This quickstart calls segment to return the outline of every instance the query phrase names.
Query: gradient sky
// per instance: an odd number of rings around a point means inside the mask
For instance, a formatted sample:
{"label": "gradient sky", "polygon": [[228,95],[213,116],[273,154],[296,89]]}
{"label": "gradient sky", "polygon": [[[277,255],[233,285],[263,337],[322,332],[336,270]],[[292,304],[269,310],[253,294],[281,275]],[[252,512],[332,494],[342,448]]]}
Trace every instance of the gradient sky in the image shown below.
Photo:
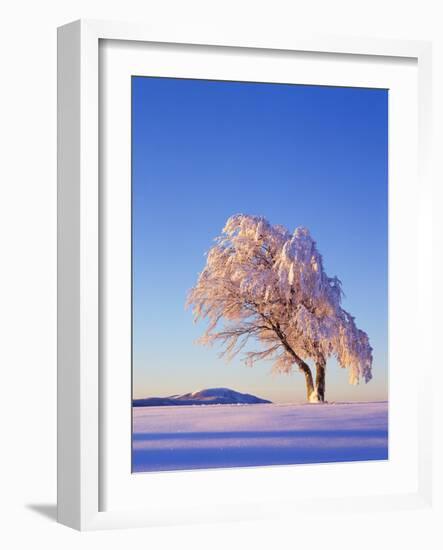
{"label": "gradient sky", "polygon": [[187,292],[194,284],[205,263],[205,254],[229,217],[237,213],[260,215],[293,231],[299,224],[308,227],[322,254],[328,276],[337,275],[342,281],[345,294],[343,305],[356,319],[357,325],[368,333],[374,352],[373,381],[356,387],[348,384],[346,370],[338,368],[334,360],[328,362],[325,397],[329,400],[387,400],[387,190],[388,94],[387,90],[137,77],[132,77],[133,296],[133,397],[161,396],[188,392],[210,387],[227,387],[280,402],[299,402],[305,399],[304,376],[297,371],[289,375],[270,375],[270,362],[263,362],[249,369],[238,358],[229,363],[217,356],[219,349],[199,346],[194,343],[204,330],[203,323],[194,324],[191,312],[184,309]]}

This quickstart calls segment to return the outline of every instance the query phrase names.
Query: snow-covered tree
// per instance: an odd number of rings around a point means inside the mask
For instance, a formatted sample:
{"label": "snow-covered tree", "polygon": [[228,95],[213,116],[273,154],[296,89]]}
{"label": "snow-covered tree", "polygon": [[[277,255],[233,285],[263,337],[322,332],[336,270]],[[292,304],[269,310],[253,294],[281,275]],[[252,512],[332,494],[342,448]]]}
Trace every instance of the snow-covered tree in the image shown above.
{"label": "snow-covered tree", "polygon": [[[339,365],[349,370],[349,383],[356,384],[363,378],[367,383],[372,377],[372,352],[367,334],[357,327],[352,316],[341,307],[342,289],[338,277],[328,277],[324,270],[322,258],[308,230],[299,226],[292,235],[285,227],[271,224],[262,217],[239,214],[229,218],[222,232],[208,253],[206,265],[195,286],[189,293],[187,304],[193,308],[194,320],[207,319],[207,329],[199,341],[202,345],[221,341],[224,355],[229,359],[239,353],[252,338],[259,344],[257,351],[245,351],[245,363],[250,366],[261,360],[272,360],[274,372],[291,373],[296,366],[305,376],[307,397],[310,402],[323,402],[325,397],[325,373],[327,360],[334,355]],[[316,375],[314,380],[308,359],[315,363]]]}

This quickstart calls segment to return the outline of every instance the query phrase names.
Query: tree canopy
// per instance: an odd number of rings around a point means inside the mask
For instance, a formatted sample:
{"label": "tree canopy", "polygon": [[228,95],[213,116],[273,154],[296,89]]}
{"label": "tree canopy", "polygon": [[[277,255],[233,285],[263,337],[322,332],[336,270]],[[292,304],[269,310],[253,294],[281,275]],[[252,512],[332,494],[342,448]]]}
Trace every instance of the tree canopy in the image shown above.
{"label": "tree canopy", "polygon": [[[324,401],[324,372],[328,358],[335,356],[340,367],[348,369],[350,384],[357,384],[361,380],[368,382],[372,377],[372,351],[367,334],[358,328],[353,317],[342,308],[342,287],[338,277],[329,277],[324,270],[323,260],[307,228],[298,227],[292,234],[282,225],[272,225],[263,217],[239,214],[229,218],[224,228],[207,255],[206,265],[195,286],[189,293],[187,304],[192,307],[195,321],[207,319],[207,329],[198,342],[205,344],[220,342],[225,356],[229,359],[238,354],[253,339],[259,344],[256,350],[251,351],[249,344],[244,354],[245,363],[250,366],[260,360],[271,360],[273,371],[289,373],[296,367],[306,375],[307,396],[310,401]],[[313,360],[317,369],[317,378],[314,384],[307,360]]]}

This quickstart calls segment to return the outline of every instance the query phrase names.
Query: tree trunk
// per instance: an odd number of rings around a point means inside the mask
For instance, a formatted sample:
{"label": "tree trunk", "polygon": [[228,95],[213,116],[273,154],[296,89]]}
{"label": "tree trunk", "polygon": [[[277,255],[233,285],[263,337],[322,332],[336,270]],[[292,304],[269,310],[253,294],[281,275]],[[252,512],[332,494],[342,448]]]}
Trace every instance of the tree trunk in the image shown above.
{"label": "tree trunk", "polygon": [[306,363],[302,362],[303,363],[299,365],[300,370],[304,373],[305,377],[307,396],[307,400],[311,402],[314,392],[314,386],[313,379],[311,371],[309,367]]}
{"label": "tree trunk", "polygon": [[315,385],[317,396],[318,402],[325,402],[325,374],[326,370],[325,369],[326,365],[324,361],[316,361],[316,380]]}
{"label": "tree trunk", "polygon": [[309,366],[302,358],[298,356],[289,344],[284,333],[281,329],[278,323],[275,324],[262,314],[262,317],[268,322],[270,322],[272,328],[279,338],[282,343],[285,350],[293,357],[295,362],[299,368],[304,374],[305,376],[307,395],[307,400],[310,402],[318,402],[317,393],[314,387],[313,379],[311,370]]}

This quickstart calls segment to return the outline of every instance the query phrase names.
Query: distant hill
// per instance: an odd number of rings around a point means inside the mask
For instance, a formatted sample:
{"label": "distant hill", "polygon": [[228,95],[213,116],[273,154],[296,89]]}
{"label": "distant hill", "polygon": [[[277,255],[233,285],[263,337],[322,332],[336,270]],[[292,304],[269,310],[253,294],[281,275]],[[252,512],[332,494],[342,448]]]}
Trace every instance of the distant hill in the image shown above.
{"label": "distant hill", "polygon": [[234,404],[250,404],[270,403],[272,402],[249,394],[241,393],[227,388],[213,388],[179,395],[174,395],[166,397],[152,397],[133,400],[133,407],[160,406],[198,405]]}

